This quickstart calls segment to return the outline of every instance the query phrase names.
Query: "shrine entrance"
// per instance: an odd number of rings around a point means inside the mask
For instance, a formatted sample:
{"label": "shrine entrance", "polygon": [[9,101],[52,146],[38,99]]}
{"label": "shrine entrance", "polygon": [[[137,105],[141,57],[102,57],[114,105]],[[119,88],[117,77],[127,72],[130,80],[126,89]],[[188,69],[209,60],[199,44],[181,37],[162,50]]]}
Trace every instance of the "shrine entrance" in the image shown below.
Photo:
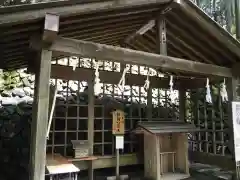
{"label": "shrine entrance", "polygon": [[[142,138],[129,132],[136,127],[138,122],[151,121],[178,121],[193,124],[201,130],[197,132],[188,134],[189,146],[189,156],[191,162],[215,165],[235,171],[236,167],[234,148],[233,121],[231,105],[231,101],[238,101],[238,71],[240,54],[239,49],[239,43],[210,19],[189,1],[150,0],[146,1],[133,0],[129,1],[93,1],[71,4],[70,2],[46,3],[43,9],[41,4],[22,7],[21,11],[12,13],[10,7],[0,11],[3,16],[0,25],[3,32],[0,40],[3,45],[1,69],[11,70],[28,67],[29,73],[35,73],[35,100],[32,127],[32,135],[30,169],[31,180],[43,180],[45,176],[46,154],[50,155],[59,154],[81,170],[89,170],[89,178],[93,179],[94,169],[115,167],[115,142],[112,133],[112,111],[118,109],[125,111],[124,149],[120,151],[120,166],[144,164],[141,154],[144,150]],[[82,158],[74,158],[73,140],[86,141],[88,157]],[[49,83],[55,85],[61,84],[62,89],[57,89],[58,95],[54,96],[49,89]],[[49,137],[46,141],[46,132],[49,125]],[[55,111],[50,111],[52,103]]]}

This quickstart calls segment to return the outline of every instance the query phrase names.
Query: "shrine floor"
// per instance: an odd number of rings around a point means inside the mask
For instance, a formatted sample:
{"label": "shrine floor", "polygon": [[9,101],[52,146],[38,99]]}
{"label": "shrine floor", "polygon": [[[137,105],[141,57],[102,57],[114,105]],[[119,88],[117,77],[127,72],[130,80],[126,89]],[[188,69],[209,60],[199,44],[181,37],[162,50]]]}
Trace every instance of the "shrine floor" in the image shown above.
{"label": "shrine floor", "polygon": [[[205,165],[204,164],[192,163],[190,169],[191,177],[184,180],[231,180],[232,176],[232,172],[228,171],[223,171],[222,169],[215,166]],[[129,166],[125,167],[121,167],[120,170],[120,174],[127,174],[130,178],[132,180],[140,180],[144,179],[143,177],[144,171],[143,166]],[[106,180],[107,175],[108,176],[114,176],[115,170],[115,168],[108,168],[110,169],[95,170],[94,174],[96,180]],[[88,180],[87,173],[87,171],[81,171],[80,174],[79,179],[84,180]]]}

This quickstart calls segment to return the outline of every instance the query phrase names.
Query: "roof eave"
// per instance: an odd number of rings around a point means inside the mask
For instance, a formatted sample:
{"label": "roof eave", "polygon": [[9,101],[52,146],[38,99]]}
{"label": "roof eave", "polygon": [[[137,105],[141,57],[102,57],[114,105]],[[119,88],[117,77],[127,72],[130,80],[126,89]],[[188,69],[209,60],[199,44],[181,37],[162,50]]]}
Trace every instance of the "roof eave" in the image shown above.
{"label": "roof eave", "polygon": [[240,52],[239,50],[240,46],[240,42],[235,38],[218,23],[216,22],[209,16],[196,5],[192,2],[189,0],[185,1],[181,0],[175,0],[175,2],[185,13],[191,17],[198,23],[208,31],[213,36],[220,42],[226,45],[224,46],[227,48],[238,56],[239,59],[237,60],[240,60]]}
{"label": "roof eave", "polygon": [[5,9],[4,8],[0,9],[1,18],[0,21],[0,25],[5,26],[3,25],[15,24],[20,23],[24,21],[31,21],[40,19],[45,17],[45,14],[50,12],[58,15],[61,17],[72,16],[75,14],[85,14],[104,11],[110,11],[120,9],[132,8],[140,6],[144,6],[146,5],[148,6],[156,4],[162,4],[171,2],[171,0],[130,0],[119,1],[109,0],[105,0],[101,1],[97,0],[86,1],[86,0],[81,3],[76,4],[76,2],[72,4],[68,3],[68,5],[66,5],[66,1],[62,1],[62,4],[58,3],[58,7],[54,7],[54,3],[57,3],[57,2],[51,3],[51,6],[46,4],[45,8],[42,7],[42,4],[36,4],[20,6],[19,5],[20,11],[16,12],[12,12],[12,7],[9,7]]}

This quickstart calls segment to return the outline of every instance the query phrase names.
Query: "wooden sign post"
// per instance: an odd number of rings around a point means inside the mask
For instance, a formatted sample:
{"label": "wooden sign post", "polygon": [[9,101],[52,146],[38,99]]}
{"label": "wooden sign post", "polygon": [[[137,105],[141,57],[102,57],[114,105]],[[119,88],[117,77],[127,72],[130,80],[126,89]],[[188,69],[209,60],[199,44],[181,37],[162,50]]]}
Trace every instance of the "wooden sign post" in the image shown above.
{"label": "wooden sign post", "polygon": [[125,129],[125,116],[124,112],[120,110],[117,110],[113,112],[112,115],[113,115],[112,132],[113,135],[124,135]]}
{"label": "wooden sign post", "polygon": [[115,135],[115,139],[116,157],[116,179],[120,179],[119,172],[119,168],[120,164],[119,159],[119,149],[123,149],[124,147],[124,142],[125,124],[125,114],[124,112],[120,110],[115,110],[117,111],[112,112],[113,119],[112,120],[112,134]]}

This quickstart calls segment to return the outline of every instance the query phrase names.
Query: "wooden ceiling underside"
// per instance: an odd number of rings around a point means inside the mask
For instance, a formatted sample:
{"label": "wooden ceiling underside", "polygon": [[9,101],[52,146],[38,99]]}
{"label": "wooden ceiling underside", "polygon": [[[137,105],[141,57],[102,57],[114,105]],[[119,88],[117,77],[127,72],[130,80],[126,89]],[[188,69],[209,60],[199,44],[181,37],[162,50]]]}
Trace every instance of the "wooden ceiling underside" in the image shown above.
{"label": "wooden ceiling underside", "polygon": [[[141,5],[134,5],[130,4],[124,8],[109,9],[104,11],[100,10],[90,11],[88,13],[70,14],[66,16],[60,14],[60,30],[59,35],[65,37],[84,40],[99,43],[111,45],[121,46],[137,50],[156,53],[156,28],[155,26],[144,34],[136,36],[127,43],[125,42],[129,35],[134,33],[147,23],[168,6],[170,5],[170,1],[159,0],[152,3]],[[238,42],[234,40],[229,34],[219,27],[215,22],[211,22],[206,15],[201,12],[188,1],[183,4],[178,4],[165,14],[166,19],[167,37],[167,52],[169,56],[177,57],[206,63],[219,65],[227,67],[231,67],[233,63],[239,60],[240,54],[236,50],[240,47]],[[35,59],[34,54],[29,47],[31,37],[42,33],[44,18],[36,15],[36,18],[32,18],[28,20],[11,23],[7,21],[9,23],[0,22],[0,28],[1,32],[0,37],[1,50],[0,55],[1,61],[0,68],[9,69],[15,69],[27,67]],[[9,18],[10,17],[5,10],[3,13],[4,17]],[[71,9],[68,5],[66,11]],[[35,7],[31,12],[37,11]],[[52,12],[50,7],[47,12]],[[137,0],[131,0],[136,4]],[[197,20],[195,15],[200,16]],[[23,10],[27,13],[31,11]],[[55,8],[53,12],[58,10]],[[208,31],[211,29],[216,31]]]}

